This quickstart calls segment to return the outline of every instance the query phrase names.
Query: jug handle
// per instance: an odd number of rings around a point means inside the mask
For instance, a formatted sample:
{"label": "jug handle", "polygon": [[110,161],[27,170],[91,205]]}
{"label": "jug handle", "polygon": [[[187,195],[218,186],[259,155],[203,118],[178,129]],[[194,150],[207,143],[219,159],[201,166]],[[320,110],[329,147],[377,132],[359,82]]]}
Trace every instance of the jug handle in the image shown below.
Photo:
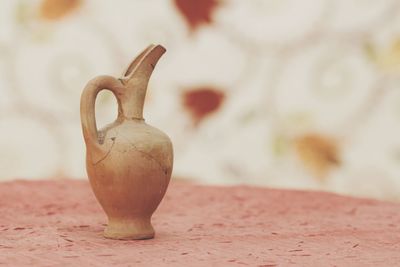
{"label": "jug handle", "polygon": [[82,128],[83,133],[86,144],[101,149],[101,145],[98,140],[98,134],[95,115],[95,104],[96,98],[99,92],[103,90],[109,90],[113,93],[117,100],[118,106],[118,118],[122,116],[121,100],[123,93],[123,89],[124,87],[119,80],[111,76],[103,75],[90,80],[84,89],[81,96],[80,109],[80,113]]}

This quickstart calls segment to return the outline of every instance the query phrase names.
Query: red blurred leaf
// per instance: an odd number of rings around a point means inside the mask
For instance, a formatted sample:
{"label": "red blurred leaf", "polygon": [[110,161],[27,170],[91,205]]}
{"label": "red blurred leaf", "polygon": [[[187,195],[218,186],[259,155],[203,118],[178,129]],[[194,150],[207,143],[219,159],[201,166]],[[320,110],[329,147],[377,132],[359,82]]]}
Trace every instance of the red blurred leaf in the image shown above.
{"label": "red blurred leaf", "polygon": [[204,87],[199,88],[195,88],[187,91],[183,94],[183,105],[191,114],[195,124],[197,124],[207,116],[211,114],[216,112],[220,107],[226,95],[221,91],[214,88]]}
{"label": "red blurred leaf", "polygon": [[199,26],[202,24],[208,24],[212,23],[212,14],[215,9],[219,4],[219,0],[174,0],[175,5],[181,14],[183,15],[191,30],[195,30]]}

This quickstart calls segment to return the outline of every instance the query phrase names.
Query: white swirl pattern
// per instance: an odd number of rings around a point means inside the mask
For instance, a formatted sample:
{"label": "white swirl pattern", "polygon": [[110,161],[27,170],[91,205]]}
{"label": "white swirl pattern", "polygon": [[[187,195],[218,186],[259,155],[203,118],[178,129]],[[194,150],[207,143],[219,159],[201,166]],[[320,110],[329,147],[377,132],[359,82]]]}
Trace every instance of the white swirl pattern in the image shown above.
{"label": "white swirl pattern", "polygon": [[[211,22],[205,22],[194,29],[177,5],[178,0],[121,1],[117,4],[110,1],[69,1],[79,3],[78,8],[73,9],[55,19],[42,19],[38,9],[45,0],[29,1],[7,1],[0,2],[0,180],[18,178],[34,179],[64,176],[78,178],[84,177],[84,149],[79,120],[79,96],[86,82],[97,74],[117,75],[147,43],[163,43],[169,51],[160,62],[150,84],[145,111],[146,120],[167,132],[173,139],[176,154],[175,175],[212,183],[246,183],[295,188],[321,189],[349,194],[400,200],[400,51],[400,6],[396,0],[377,1],[365,0],[340,1],[318,0],[295,1],[290,0],[225,1],[211,9]],[[184,94],[200,87],[215,90],[224,96],[219,107],[195,123],[182,98]],[[110,121],[115,116],[113,95],[102,95],[97,104],[100,125]],[[70,2],[58,0],[62,5]]]}

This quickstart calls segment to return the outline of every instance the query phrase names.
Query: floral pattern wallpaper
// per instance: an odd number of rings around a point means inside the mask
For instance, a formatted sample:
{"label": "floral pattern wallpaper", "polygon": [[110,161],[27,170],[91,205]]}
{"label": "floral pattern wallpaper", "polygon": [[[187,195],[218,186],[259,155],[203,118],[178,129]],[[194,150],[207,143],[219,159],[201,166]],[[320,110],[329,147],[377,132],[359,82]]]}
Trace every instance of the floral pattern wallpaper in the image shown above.
{"label": "floral pattern wallpaper", "polygon": [[[175,150],[174,176],[204,183],[223,184],[241,183],[286,188],[325,190],[347,194],[400,201],[400,2],[396,0],[373,1],[369,0],[251,0],[149,0],[145,1],[65,0],[2,0],[0,5],[0,179],[86,178],[84,163],[85,151],[80,125],[79,110],[80,94],[87,81],[100,74],[119,76],[132,59],[150,43],[162,44],[168,51],[158,64],[149,85],[144,114],[147,122],[167,132],[173,141]],[[99,126],[110,123],[116,115],[116,101],[112,95],[105,92],[98,97],[96,111]]]}

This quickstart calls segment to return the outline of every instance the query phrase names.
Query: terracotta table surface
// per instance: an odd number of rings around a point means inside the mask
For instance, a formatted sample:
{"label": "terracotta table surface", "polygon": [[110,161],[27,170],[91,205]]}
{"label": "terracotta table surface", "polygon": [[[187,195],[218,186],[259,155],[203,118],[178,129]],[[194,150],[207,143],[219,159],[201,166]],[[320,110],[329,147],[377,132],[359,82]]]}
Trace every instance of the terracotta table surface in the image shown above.
{"label": "terracotta table surface", "polygon": [[231,187],[197,186],[189,183],[173,181],[161,205],[152,218],[157,233],[155,239],[138,241],[121,241],[104,239],[102,233],[106,218],[86,181],[60,180],[28,182],[23,181],[0,183],[0,265],[9,266],[219,266],[400,266],[400,204],[364,199],[350,198],[327,193],[279,190],[241,186]]}

